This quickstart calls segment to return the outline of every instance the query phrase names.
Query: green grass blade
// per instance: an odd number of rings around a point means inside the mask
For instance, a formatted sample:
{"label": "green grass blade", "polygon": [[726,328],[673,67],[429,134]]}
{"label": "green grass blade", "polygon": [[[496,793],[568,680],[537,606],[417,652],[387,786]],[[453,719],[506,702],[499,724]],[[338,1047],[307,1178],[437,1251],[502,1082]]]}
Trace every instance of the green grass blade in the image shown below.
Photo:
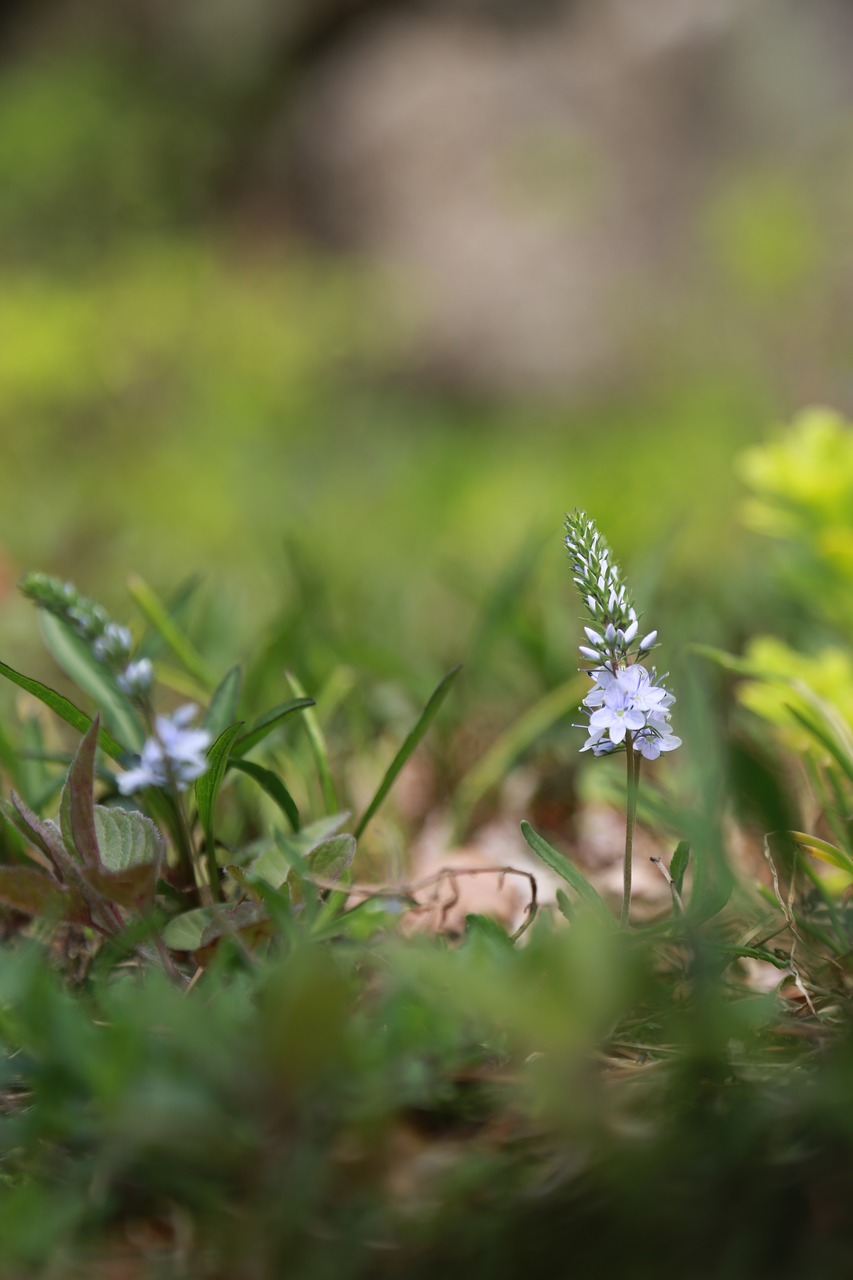
{"label": "green grass blade", "polygon": [[452,684],[461,670],[461,664],[457,664],[447,672],[431,695],[417,721],[407,736],[388,768],[374,796],[354,830],[356,839],[360,836],[385,799],[398,775],[421,741],[434,719]]}
{"label": "green grass blade", "polygon": [[240,666],[234,666],[226,674],[212,695],[203,719],[203,725],[215,740],[236,719],[242,676],[242,672]]}
{"label": "green grass blade", "polygon": [[522,821],[520,825],[523,837],[535,854],[553,871],[569,884],[600,921],[610,926],[614,923],[613,917],[607,905],[599,893],[583,874],[561,854],[533,830],[529,823]]}
{"label": "green grass blade", "polygon": [[853,875],[853,859],[846,852],[829,842],[814,836],[801,832],[792,830],[787,833],[804,849],[822,861],[834,866],[850,875]]}
{"label": "green grass blade", "polygon": [[[83,734],[89,729],[92,719],[61,694],[38,681],[23,675],[0,661],[0,675],[32,695],[40,701],[67,723]],[[120,745],[106,730],[101,729],[99,735],[99,747],[119,763],[125,763],[129,754],[129,750]]]}
{"label": "green grass blade", "polygon": [[[306,705],[304,718],[304,722],[320,779],[322,792],[327,811],[332,814],[338,810],[338,798],[329,767],[327,745],[315,712]],[[287,671],[287,678],[293,692],[297,699],[306,699],[305,691],[295,674]]]}
{"label": "green grass blade", "polygon": [[211,688],[215,682],[204,659],[189,639],[182,632],[167,608],[147,582],[138,575],[132,575],[128,580],[128,591],[145,619],[153,630],[157,632],[167,647],[184,667],[207,688]]}
{"label": "green grass blade", "polygon": [[40,626],[47,649],[61,669],[98,707],[109,730],[135,750],[140,748],[144,739],[144,731],[130,701],[117,687],[113,678],[95,658],[88,644],[77,635],[65,621],[40,609]]}
{"label": "green grass blade", "polygon": [[276,728],[281,721],[294,712],[315,706],[315,700],[307,697],[299,697],[286,703],[281,704],[263,715],[249,731],[237,740],[231,752],[232,759],[243,757]]}
{"label": "green grass blade", "polygon": [[300,830],[300,818],[298,809],[288,789],[275,773],[253,762],[236,759],[232,755],[228,765],[241,771],[254,780],[275,802],[286,816],[294,833]]}

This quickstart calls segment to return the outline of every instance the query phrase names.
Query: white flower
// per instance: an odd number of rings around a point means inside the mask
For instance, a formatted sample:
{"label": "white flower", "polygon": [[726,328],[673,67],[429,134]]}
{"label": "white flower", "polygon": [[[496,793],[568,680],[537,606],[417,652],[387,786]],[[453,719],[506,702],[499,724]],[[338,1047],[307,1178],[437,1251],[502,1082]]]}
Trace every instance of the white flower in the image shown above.
{"label": "white flower", "polygon": [[169,716],[158,716],[155,721],[155,735],[146,740],[141,751],[139,765],[118,777],[118,789],[125,795],[147,786],[167,786],[174,784],[181,791],[208,768],[205,753],[213,740],[205,729],[190,729],[186,727],[195,715],[198,708],[188,703]]}
{"label": "white flower", "polygon": [[117,678],[117,684],[122,691],[132,696],[144,694],[148,692],[153,681],[153,665],[149,658],[141,658],[128,664],[124,670]]}

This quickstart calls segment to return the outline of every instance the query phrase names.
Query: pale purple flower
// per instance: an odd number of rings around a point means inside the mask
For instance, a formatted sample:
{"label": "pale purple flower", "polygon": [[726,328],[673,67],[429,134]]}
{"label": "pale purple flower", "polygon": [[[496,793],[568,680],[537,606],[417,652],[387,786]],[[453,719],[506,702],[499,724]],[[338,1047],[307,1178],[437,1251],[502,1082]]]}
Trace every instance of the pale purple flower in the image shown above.
{"label": "pale purple flower", "polygon": [[211,735],[205,729],[191,729],[187,727],[198,709],[192,704],[187,704],[168,716],[157,716],[155,722],[155,735],[147,739],[142,748],[138,765],[120,776],[117,781],[119,790],[126,795],[147,786],[165,787],[174,784],[181,791],[207,770],[208,762],[204,755],[212,742]]}

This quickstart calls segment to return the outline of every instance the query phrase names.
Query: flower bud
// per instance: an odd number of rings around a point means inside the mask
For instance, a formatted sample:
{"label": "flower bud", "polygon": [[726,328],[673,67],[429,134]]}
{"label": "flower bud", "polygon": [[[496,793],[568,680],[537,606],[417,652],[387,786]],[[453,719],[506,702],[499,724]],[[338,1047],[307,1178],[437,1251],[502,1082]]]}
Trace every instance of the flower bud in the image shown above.
{"label": "flower bud", "polygon": [[585,646],[579,646],[579,650],[582,656],[586,659],[593,662],[602,662],[602,656],[598,651]]}
{"label": "flower bud", "polygon": [[654,645],[657,638],[657,631],[655,630],[644,637],[640,642],[639,648],[641,651],[649,649]]}
{"label": "flower bud", "polygon": [[605,643],[601,635],[593,629],[585,625],[584,630],[587,637],[591,643],[599,648],[603,648]]}

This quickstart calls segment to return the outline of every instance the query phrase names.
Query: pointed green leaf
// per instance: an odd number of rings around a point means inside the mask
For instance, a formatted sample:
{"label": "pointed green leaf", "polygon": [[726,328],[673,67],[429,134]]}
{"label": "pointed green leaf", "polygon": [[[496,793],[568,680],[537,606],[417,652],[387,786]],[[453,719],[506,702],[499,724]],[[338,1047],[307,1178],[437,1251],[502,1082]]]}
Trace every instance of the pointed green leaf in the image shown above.
{"label": "pointed green leaf", "polygon": [[434,719],[452,684],[461,670],[461,664],[457,664],[447,672],[433,692],[414,726],[407,736],[388,768],[376,792],[355,829],[356,839],[360,836],[383,802],[400,772],[419,744]]}
{"label": "pointed green leaf", "polygon": [[576,914],[568,896],[561,888],[557,888],[555,896],[558,909],[564,917],[570,924],[574,924],[576,918]]}
{"label": "pointed green leaf", "polygon": [[[93,720],[62,695],[38,681],[23,675],[0,661],[0,675],[38,699],[79,732],[86,733]],[[120,764],[126,761],[129,751],[118,743],[106,730],[101,729],[99,736],[99,744],[104,751]]]}
{"label": "pointed green leaf", "polygon": [[143,729],[130,701],[118,688],[114,679],[95,658],[88,644],[73,632],[70,626],[60,618],[40,610],[40,626],[46,646],[57,664],[74,683],[89,696],[100,710],[109,730],[133,749],[139,749],[144,739]]}
{"label": "pointed green leaf", "polygon": [[271,771],[253,762],[233,759],[233,754],[229,762],[229,767],[236,768],[250,777],[273,799],[287,818],[294,833],[300,830],[300,819],[298,809],[289,791],[279,777]]}
{"label": "pointed green leaf", "polygon": [[230,750],[242,727],[242,721],[228,727],[216,740],[207,752],[208,768],[195,782],[195,792],[199,815],[205,835],[209,863],[212,871],[215,866],[215,849],[213,827],[213,816],[216,799],[226,772]]}
{"label": "pointed green leaf", "polygon": [[521,826],[522,835],[529,846],[547,866],[569,884],[600,921],[612,926],[614,922],[609,909],[599,893],[581,872],[532,829],[529,823],[522,821]]}
{"label": "pointed green leaf", "polygon": [[681,841],[677,846],[672,858],[670,866],[670,873],[678,894],[682,896],[685,874],[688,866],[691,850],[689,842]]}
{"label": "pointed green leaf", "polygon": [[281,721],[293,713],[316,705],[314,699],[306,697],[299,697],[276,707],[263,715],[247,733],[237,740],[231,753],[232,760],[236,758],[242,758],[278,726]]}
{"label": "pointed green leaf", "polygon": [[264,905],[255,901],[245,901],[234,906],[204,907],[193,910],[175,918],[168,923],[163,931],[163,940],[171,950],[196,952],[211,945],[227,934],[237,932],[250,943],[273,932],[267,909]]}
{"label": "pointed green leaf", "polygon": [[213,694],[203,719],[203,725],[215,740],[236,718],[242,675],[241,668],[235,665],[225,675]]}

